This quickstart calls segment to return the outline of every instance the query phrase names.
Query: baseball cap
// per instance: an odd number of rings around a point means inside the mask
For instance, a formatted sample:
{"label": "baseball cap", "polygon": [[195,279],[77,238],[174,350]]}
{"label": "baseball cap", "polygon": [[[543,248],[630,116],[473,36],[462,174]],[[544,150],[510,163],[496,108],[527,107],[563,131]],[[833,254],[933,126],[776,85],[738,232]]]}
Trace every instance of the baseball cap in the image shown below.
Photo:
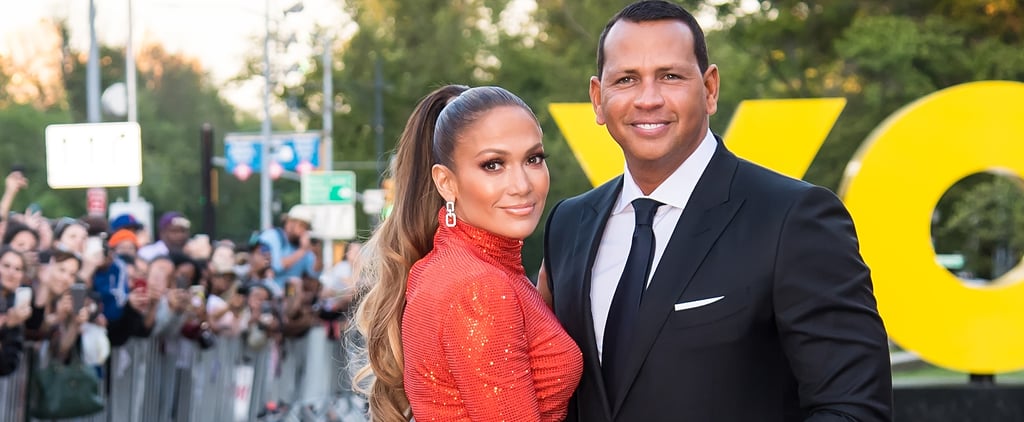
{"label": "baseball cap", "polygon": [[108,242],[108,246],[113,247],[120,243],[124,241],[130,241],[138,247],[138,240],[136,235],[133,230],[125,228],[115,231],[113,235],[109,238]]}
{"label": "baseball cap", "polygon": [[142,228],[143,226],[137,219],[130,214],[121,214],[110,221],[109,225],[111,233],[122,229],[137,230]]}
{"label": "baseball cap", "polygon": [[162,215],[159,221],[158,227],[160,231],[162,231],[172,226],[181,227],[187,229],[189,229],[191,225],[190,221],[183,215],[179,212],[175,211],[169,211]]}

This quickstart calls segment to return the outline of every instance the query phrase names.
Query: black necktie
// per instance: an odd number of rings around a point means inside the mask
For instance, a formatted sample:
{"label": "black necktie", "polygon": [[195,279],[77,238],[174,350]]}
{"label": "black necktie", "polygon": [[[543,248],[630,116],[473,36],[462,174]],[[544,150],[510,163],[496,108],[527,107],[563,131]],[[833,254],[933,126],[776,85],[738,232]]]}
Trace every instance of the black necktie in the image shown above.
{"label": "black necktie", "polygon": [[652,263],[655,240],[652,225],[657,209],[663,203],[647,198],[638,198],[632,202],[636,221],[629,254],[610,306],[604,333],[602,352],[602,371],[609,398],[613,400],[614,391],[625,386],[617,385],[622,381],[618,379],[625,356],[625,352],[630,348],[631,332],[635,330],[635,322]]}

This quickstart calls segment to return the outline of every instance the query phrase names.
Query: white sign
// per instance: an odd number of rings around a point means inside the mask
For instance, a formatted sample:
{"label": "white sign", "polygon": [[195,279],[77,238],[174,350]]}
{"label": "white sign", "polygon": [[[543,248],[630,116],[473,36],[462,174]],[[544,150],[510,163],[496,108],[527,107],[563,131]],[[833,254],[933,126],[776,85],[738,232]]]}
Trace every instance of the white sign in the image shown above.
{"label": "white sign", "polygon": [[45,130],[47,174],[47,183],[52,189],[73,188],[135,186],[142,183],[142,164],[141,131],[139,125],[133,121],[111,123],[48,125]]}
{"label": "white sign", "polygon": [[295,206],[310,210],[313,216],[311,235],[318,238],[325,239],[350,240],[356,238],[356,212],[354,204],[340,204],[336,205],[297,205]]}
{"label": "white sign", "polygon": [[385,193],[383,189],[366,189],[363,193],[363,213],[370,215],[378,215],[384,207],[385,203]]}

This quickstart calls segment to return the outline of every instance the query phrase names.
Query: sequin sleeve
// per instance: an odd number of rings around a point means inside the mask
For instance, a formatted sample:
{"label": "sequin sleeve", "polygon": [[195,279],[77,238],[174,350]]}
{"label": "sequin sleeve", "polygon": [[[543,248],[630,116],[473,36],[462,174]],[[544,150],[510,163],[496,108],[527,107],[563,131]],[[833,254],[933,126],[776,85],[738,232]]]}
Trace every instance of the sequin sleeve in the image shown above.
{"label": "sequin sleeve", "polygon": [[451,372],[471,421],[540,421],[540,412],[532,376],[529,348],[520,301],[506,279],[498,277],[480,277],[466,283],[451,303],[442,327],[442,342]]}

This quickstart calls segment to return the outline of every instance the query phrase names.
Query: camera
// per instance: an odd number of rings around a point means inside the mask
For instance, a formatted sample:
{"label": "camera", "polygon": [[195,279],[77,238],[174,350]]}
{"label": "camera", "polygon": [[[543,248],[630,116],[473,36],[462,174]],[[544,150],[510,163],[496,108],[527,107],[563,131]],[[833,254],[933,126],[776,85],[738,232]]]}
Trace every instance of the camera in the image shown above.
{"label": "camera", "polygon": [[199,332],[196,340],[200,347],[200,348],[204,350],[213,347],[216,343],[216,336],[210,328],[208,323],[204,321],[200,325]]}

